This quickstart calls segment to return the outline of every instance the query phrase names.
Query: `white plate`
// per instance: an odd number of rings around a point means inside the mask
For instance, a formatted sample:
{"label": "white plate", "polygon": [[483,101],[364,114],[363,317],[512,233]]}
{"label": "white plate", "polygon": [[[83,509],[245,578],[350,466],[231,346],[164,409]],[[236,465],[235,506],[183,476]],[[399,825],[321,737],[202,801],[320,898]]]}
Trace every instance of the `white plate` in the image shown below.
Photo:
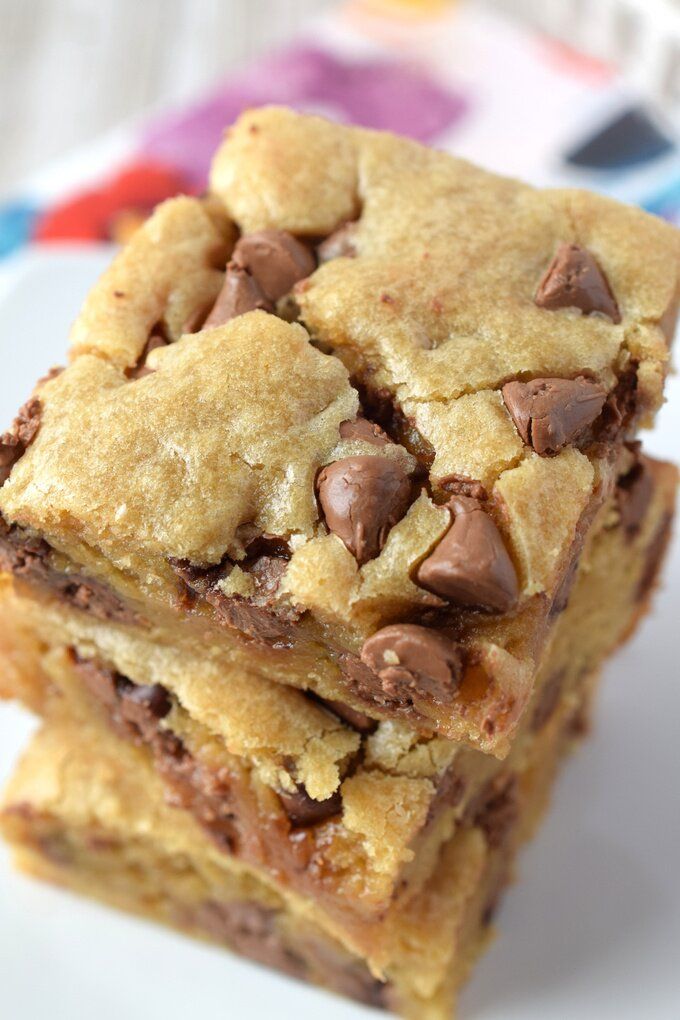
{"label": "white plate", "polygon": [[[499,920],[501,935],[480,965],[463,997],[461,1020],[678,1020],[680,1013],[680,820],[678,807],[680,686],[676,641],[680,609],[680,543],[676,542],[655,611],[636,638],[609,667],[594,737],[570,765],[560,784],[556,806],[537,839],[521,858],[521,881],[508,896]],[[4,846],[0,851],[0,1016],[9,1020],[153,1020],[295,1017],[299,1020],[350,1020],[377,1015],[242,962],[220,951],[34,883],[12,873]],[[56,250],[20,256],[0,278],[0,423],[8,423],[39,374],[64,358],[66,332],[87,289],[108,260],[109,251]],[[1,706],[0,711],[0,777],[5,779],[33,724],[18,708]],[[680,386],[675,379],[657,430],[647,439],[650,452],[677,458],[680,429]]]}

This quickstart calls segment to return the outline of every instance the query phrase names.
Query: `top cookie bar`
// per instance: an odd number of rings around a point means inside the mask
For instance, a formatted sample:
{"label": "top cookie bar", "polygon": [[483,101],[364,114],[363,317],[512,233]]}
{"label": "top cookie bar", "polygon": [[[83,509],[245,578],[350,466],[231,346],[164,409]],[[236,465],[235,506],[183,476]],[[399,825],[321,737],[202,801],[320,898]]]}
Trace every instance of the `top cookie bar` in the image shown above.
{"label": "top cookie bar", "polygon": [[305,689],[371,717],[402,717],[414,726],[503,755],[530,696],[537,662],[567,597],[585,535],[618,476],[631,470],[630,438],[659,408],[680,294],[680,235],[644,212],[580,191],[539,191],[394,136],[340,126],[273,107],[244,114],[214,159],[209,197],[176,199],[161,206],[93,289],[73,329],[70,367],[44,380],[0,444],[0,567],[119,627],[146,627],[167,643],[203,642],[205,654]]}

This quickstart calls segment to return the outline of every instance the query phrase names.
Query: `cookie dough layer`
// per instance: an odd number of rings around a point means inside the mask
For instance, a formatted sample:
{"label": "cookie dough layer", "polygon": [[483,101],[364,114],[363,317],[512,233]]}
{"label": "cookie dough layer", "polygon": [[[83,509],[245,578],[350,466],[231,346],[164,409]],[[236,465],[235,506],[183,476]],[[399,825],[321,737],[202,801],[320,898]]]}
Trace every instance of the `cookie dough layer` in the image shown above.
{"label": "cookie dough layer", "polygon": [[[211,674],[200,661],[169,649],[112,641],[111,629],[102,624],[74,630],[81,618],[17,597],[8,585],[0,600],[0,690],[47,715],[66,710],[84,725],[112,729],[155,767],[172,802],[192,813],[222,852],[268,873],[279,884],[316,902],[357,950],[367,952],[374,938],[371,924],[396,902],[404,906],[415,899],[431,874],[441,847],[457,830],[484,814],[499,776],[521,769],[535,741],[554,714],[579,700],[584,677],[595,673],[608,653],[629,634],[646,609],[669,533],[676,485],[675,468],[638,456],[616,495],[603,510],[584,549],[568,605],[561,614],[539,675],[533,701],[505,763],[437,736],[420,737],[402,723],[340,717],[326,706],[273,683],[266,687],[254,676]],[[206,704],[198,695],[212,688],[213,702]]]}
{"label": "cookie dough layer", "polygon": [[378,718],[392,718],[502,756],[530,700],[539,663],[582,542],[620,473],[622,445],[659,406],[680,290],[680,239],[671,227],[637,210],[577,191],[538,191],[395,137],[327,123],[277,108],[248,112],[232,130],[215,160],[208,199],[179,198],[161,206],[91,292],[74,327],[69,368],[42,381],[0,445],[0,562],[20,578],[96,619],[134,627],[154,640],[204,646],[220,664],[315,692]]}
{"label": "cookie dough layer", "polygon": [[221,853],[187,814],[167,806],[162,785],[142,754],[96,727],[55,719],[44,727],[24,757],[5,794],[0,827],[13,846],[17,865],[31,874],[218,943],[255,960],[369,1004],[394,1011],[413,1020],[450,1020],[457,990],[488,938],[491,919],[510,875],[513,856],[542,813],[560,757],[581,730],[589,681],[578,704],[558,711],[537,738],[522,773],[512,775],[512,801],[498,797],[490,809],[485,826],[468,825],[443,847],[436,869],[416,899],[406,908],[395,905],[374,927],[372,948],[363,955],[341,938],[317,905],[287,890],[277,889],[268,878]]}

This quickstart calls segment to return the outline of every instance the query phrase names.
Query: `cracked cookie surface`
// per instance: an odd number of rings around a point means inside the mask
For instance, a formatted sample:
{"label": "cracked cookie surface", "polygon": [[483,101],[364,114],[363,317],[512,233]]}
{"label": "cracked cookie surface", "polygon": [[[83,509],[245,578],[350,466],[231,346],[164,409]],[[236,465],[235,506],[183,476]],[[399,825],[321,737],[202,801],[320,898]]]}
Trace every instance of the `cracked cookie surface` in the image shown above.
{"label": "cracked cookie surface", "polygon": [[[39,387],[40,429],[10,454],[0,504],[6,522],[43,537],[65,571],[83,568],[124,596],[159,628],[149,606],[158,603],[211,619],[236,641],[218,637],[230,658],[249,655],[253,641],[290,650],[277,678],[311,672],[294,648],[314,647],[325,678],[322,694],[364,711],[405,716],[414,725],[501,752],[529,699],[535,667],[579,540],[615,483],[620,445],[659,407],[668,358],[669,325],[680,294],[680,242],[676,231],[650,216],[584,192],[536,190],[395,137],[268,108],[247,112],[230,132],[214,163],[209,198],[179,198],[161,206],[92,291],[73,330],[71,366]],[[463,671],[443,708],[423,683],[406,705],[355,697],[358,690],[370,691],[361,647],[388,627],[433,627],[450,641]],[[459,536],[474,523],[476,561],[466,565]],[[475,500],[475,514],[462,515],[445,503],[451,498]]]}

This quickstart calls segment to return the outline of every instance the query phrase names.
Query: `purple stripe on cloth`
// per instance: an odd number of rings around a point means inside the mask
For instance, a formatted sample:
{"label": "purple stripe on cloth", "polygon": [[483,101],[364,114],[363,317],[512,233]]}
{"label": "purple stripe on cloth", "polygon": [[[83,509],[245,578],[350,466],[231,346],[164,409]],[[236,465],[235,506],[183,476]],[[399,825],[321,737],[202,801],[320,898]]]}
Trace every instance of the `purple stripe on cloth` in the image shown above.
{"label": "purple stripe on cloth", "polygon": [[396,132],[424,142],[431,142],[461,119],[470,107],[470,96],[446,89],[420,68],[390,60],[348,60],[310,46],[299,46],[266,58],[251,69],[230,80],[204,100],[185,110],[161,118],[143,131],[140,152],[178,168],[198,187],[205,183],[211,158],[226,126],[234,121],[244,108],[269,103],[281,103],[300,109],[321,112],[338,120]]}

